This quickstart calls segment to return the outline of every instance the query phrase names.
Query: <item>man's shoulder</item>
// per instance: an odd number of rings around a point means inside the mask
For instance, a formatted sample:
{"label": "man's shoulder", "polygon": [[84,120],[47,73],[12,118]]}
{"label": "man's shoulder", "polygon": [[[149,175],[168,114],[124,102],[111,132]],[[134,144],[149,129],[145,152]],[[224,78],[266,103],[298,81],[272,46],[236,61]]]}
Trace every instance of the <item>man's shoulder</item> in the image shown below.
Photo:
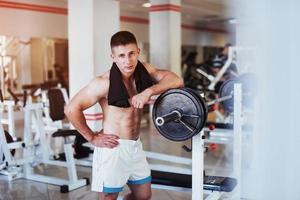
{"label": "man's shoulder", "polygon": [[109,71],[105,72],[104,74],[97,76],[96,76],[94,80],[98,82],[107,82],[108,81],[109,83]]}
{"label": "man's shoulder", "polygon": [[109,88],[109,80],[104,74],[102,75],[97,76],[88,84],[87,89],[91,93],[97,96],[99,99],[105,97],[108,92]]}
{"label": "man's shoulder", "polygon": [[147,67],[146,68],[150,66],[150,63],[145,62],[141,61],[141,63],[145,66],[143,67]]}
{"label": "man's shoulder", "polygon": [[91,81],[89,85],[91,85],[93,87],[98,87],[96,88],[101,87],[102,89],[107,88],[108,88],[109,84],[109,75],[106,74],[108,73],[104,73],[104,74],[97,76]]}
{"label": "man's shoulder", "polygon": [[109,80],[110,72],[110,70],[107,71],[103,74],[99,76],[100,78],[106,81]]}
{"label": "man's shoulder", "polygon": [[152,67],[150,63],[145,62],[141,62],[144,67],[149,71],[150,68]]}
{"label": "man's shoulder", "polygon": [[151,74],[155,71],[156,67],[153,65],[149,63],[145,62],[141,62],[150,74]]}

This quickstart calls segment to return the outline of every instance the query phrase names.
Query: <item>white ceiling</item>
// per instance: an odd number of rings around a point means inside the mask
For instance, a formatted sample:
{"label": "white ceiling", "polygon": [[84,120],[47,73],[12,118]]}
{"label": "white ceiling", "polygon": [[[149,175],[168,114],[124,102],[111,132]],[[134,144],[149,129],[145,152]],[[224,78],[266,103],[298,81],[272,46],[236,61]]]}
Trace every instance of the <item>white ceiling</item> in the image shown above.
{"label": "white ceiling", "polygon": [[[226,29],[226,27],[231,26],[228,22],[234,18],[234,13],[232,8],[232,4],[231,0],[181,0],[181,7],[182,21],[183,23],[192,24],[205,27],[213,27]],[[148,18],[148,12],[149,8],[142,7],[142,4],[148,2],[148,0],[120,0],[121,15],[132,16],[143,18]]]}
{"label": "white ceiling", "polygon": [[[182,23],[204,27],[215,28],[227,30],[233,30],[232,27],[233,25],[228,23],[229,19],[234,18],[234,13],[232,8],[234,0],[181,0],[181,5]],[[122,16],[130,16],[147,19],[149,14],[149,8],[142,7],[142,4],[151,1],[149,0],[118,0],[120,3],[120,11]],[[43,4],[62,6],[63,5],[67,8],[67,0],[43,0]],[[40,3],[42,0],[27,0],[25,1],[36,3]],[[19,1],[21,2],[25,0],[23,0],[13,0],[17,2]]]}

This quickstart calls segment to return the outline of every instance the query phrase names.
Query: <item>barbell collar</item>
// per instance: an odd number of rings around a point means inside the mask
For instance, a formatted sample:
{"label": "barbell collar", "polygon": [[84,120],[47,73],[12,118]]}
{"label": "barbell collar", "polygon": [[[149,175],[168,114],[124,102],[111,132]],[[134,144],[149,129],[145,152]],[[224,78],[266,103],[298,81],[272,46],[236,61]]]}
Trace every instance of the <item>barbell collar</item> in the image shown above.
{"label": "barbell collar", "polygon": [[158,126],[162,126],[166,123],[178,120],[180,119],[182,115],[178,110],[175,110],[163,116],[159,117],[158,116],[155,120],[156,125]]}

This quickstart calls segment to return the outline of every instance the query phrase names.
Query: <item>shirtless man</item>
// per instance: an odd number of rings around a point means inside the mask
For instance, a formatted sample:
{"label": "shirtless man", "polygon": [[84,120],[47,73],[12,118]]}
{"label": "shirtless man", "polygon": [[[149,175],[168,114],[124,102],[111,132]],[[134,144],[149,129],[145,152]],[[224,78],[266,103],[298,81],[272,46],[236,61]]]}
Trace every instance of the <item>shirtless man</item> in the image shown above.
{"label": "shirtless man", "polygon": [[[151,198],[151,176],[149,167],[139,138],[140,134],[139,129],[144,105],[148,103],[153,95],[159,94],[171,88],[183,87],[183,82],[181,78],[169,71],[158,69],[148,63],[142,63],[138,61],[140,50],[137,45],[136,37],[128,31],[121,31],[114,34],[111,39],[111,57],[113,61],[113,65],[111,69],[102,75],[95,78],[75,95],[65,109],[65,113],[70,121],[86,140],[95,146],[93,161],[93,171],[92,190],[99,193],[100,200],[113,199],[117,199],[118,193],[122,191],[124,185],[127,184],[132,192],[123,199],[130,199],[145,200]],[[87,126],[84,116],[83,111],[97,103],[99,103],[103,111],[103,130],[95,133]],[[148,87],[140,89],[145,82]],[[148,77],[154,82],[149,85],[149,81]],[[126,98],[124,102],[124,89]]]}

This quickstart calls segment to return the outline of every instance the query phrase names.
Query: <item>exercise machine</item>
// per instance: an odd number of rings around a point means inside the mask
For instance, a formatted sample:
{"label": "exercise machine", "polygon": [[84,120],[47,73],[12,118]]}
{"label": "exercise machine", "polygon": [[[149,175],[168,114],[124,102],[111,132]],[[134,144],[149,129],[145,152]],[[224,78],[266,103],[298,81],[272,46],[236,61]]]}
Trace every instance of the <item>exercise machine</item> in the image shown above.
{"label": "exercise machine", "polygon": [[[207,88],[209,90],[214,91],[217,84],[221,79],[225,73],[229,68],[230,66],[236,62],[236,48],[232,47],[228,47],[228,57],[224,64],[220,69],[216,75],[214,76],[210,74],[207,73],[199,68],[196,69],[196,73],[197,72],[208,79],[210,82]],[[237,74],[234,74],[234,76],[237,76]]]}
{"label": "exercise machine", "polygon": [[[66,161],[58,161],[52,160],[48,148],[44,126],[42,119],[42,115],[43,103],[28,103],[23,107],[24,117],[24,140],[21,141],[8,143],[2,124],[0,127],[0,145],[3,159],[0,170],[0,174],[5,175],[6,179],[10,181],[20,178],[56,185],[59,185],[61,192],[65,193],[83,186],[89,184],[89,180],[87,178],[83,179],[78,179],[73,154],[72,144],[68,143],[64,144],[64,150],[66,157]],[[52,176],[35,173],[34,166],[40,166],[41,164],[48,165],[53,165],[67,168],[68,177],[67,179],[59,178]],[[20,158],[15,157],[12,152],[12,150],[22,150],[23,154]],[[34,126],[34,132],[32,129]]]}

